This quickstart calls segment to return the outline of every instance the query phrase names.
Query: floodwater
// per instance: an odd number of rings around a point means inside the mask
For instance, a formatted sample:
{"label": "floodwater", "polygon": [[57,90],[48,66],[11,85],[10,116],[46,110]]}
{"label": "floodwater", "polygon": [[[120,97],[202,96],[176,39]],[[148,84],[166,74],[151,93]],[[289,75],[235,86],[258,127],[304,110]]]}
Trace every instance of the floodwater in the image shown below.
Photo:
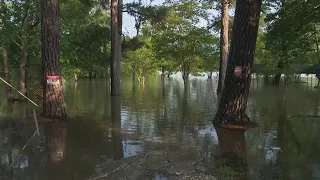
{"label": "floodwater", "polygon": [[[36,135],[32,138],[36,128],[33,122],[32,113],[33,105],[24,103],[15,103],[12,107],[7,105],[5,98],[1,98],[0,105],[0,179],[43,180],[47,179],[64,180],[72,179],[76,180],[87,179],[93,175],[97,166],[109,159],[120,159],[140,155],[160,149],[178,152],[188,151],[191,147],[196,150],[193,158],[204,159],[214,165],[213,175],[222,179],[307,179],[320,179],[320,105],[320,89],[313,89],[311,83],[291,83],[287,89],[282,85],[277,88],[270,86],[265,86],[261,80],[252,82],[247,112],[250,118],[258,122],[260,126],[243,132],[235,131],[217,132],[211,122],[217,109],[217,80],[208,81],[204,78],[198,78],[190,79],[188,86],[184,88],[183,81],[175,78],[167,78],[162,83],[159,77],[154,77],[147,80],[145,87],[133,86],[130,78],[124,78],[121,82],[121,98],[110,98],[109,84],[104,80],[80,80],[76,86],[72,81],[65,84],[65,99],[68,109],[70,118],[67,123],[48,125],[40,124],[40,136]],[[228,159],[232,154],[241,154],[239,163]],[[1,83],[0,96],[5,97],[3,85]],[[156,174],[153,179],[167,179]],[[40,111],[36,109],[40,120]]]}

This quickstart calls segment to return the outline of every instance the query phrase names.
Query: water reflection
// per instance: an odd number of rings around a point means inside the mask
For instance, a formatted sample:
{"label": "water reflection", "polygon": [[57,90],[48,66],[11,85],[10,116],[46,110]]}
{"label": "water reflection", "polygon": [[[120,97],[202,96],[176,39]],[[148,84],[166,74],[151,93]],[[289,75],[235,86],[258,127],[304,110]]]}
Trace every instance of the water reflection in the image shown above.
{"label": "water reflection", "polygon": [[44,129],[47,140],[49,153],[49,162],[52,164],[60,164],[64,158],[65,157],[66,143],[67,126],[67,122],[57,122],[53,123],[49,123],[44,125]]}
{"label": "water reflection", "polygon": [[123,147],[121,135],[121,106],[120,97],[118,96],[112,96],[111,99],[112,103],[111,104],[111,111],[112,129],[112,139],[113,155],[113,159],[116,160],[123,158]]}
{"label": "water reflection", "polygon": [[[149,79],[144,89],[138,86],[134,87],[130,78],[121,80],[121,98],[110,98],[109,83],[103,80],[79,80],[76,88],[73,81],[66,84],[65,97],[70,113],[70,119],[67,124],[54,124],[43,126],[41,130],[40,146],[32,141],[22,152],[21,150],[31,136],[35,129],[32,117],[32,104],[15,103],[10,107],[5,100],[0,103],[0,175],[4,173],[6,178],[27,179],[86,179],[95,173],[96,167],[112,159],[120,159],[138,155],[142,155],[155,150],[163,150],[187,155],[182,158],[196,161],[203,159],[209,159],[221,153],[225,157],[211,163],[226,174],[240,174],[243,179],[294,179],[320,179],[320,157],[318,152],[320,148],[320,120],[309,115],[318,116],[319,90],[310,87],[305,83],[293,84],[285,91],[284,87],[274,88],[256,82],[250,91],[250,98],[248,102],[248,115],[259,123],[259,127],[242,132],[228,131],[222,132],[213,128],[211,121],[217,109],[216,79],[211,80],[195,78],[191,79],[185,89],[183,81],[173,78],[165,78],[163,82],[159,77]],[[10,167],[13,173],[9,174],[9,161],[18,163]],[[229,156],[238,156],[237,161]],[[235,164],[243,169],[234,168]],[[228,162],[221,159],[233,159]]]}
{"label": "water reflection", "polygon": [[230,170],[234,170],[234,171],[230,176],[232,177],[225,177],[223,176],[228,176],[228,172],[220,172],[220,175],[222,179],[226,179],[230,178],[240,180],[244,180],[248,179],[247,158],[246,146],[245,135],[245,130],[243,129],[234,129],[220,128],[216,128],[219,143],[219,147],[221,155],[224,161],[223,165],[221,166],[233,168]]}

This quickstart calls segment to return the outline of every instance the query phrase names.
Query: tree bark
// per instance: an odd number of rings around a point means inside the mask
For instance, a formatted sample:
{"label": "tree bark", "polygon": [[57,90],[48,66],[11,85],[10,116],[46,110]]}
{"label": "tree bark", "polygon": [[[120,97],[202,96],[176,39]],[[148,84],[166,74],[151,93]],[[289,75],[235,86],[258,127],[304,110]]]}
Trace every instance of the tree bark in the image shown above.
{"label": "tree bark", "polygon": [[[261,6],[261,0],[237,0],[235,14],[235,16],[232,33],[231,47],[229,57],[225,82],[218,110],[213,124],[220,126],[225,124],[244,125],[245,123],[250,121],[246,113],[246,109],[251,79],[251,74],[253,65],[256,42],[258,29]],[[240,73],[235,71],[237,69],[238,71],[240,67]]]}
{"label": "tree bark", "polygon": [[22,46],[22,60],[20,66],[20,90],[22,94],[27,95],[26,80],[26,74],[27,58],[28,55],[27,50],[27,45],[26,38],[24,35],[23,39],[22,44],[21,48]]}
{"label": "tree bark", "polygon": [[[42,56],[43,80],[44,80],[43,85],[44,92],[43,95],[43,116],[47,118],[54,119],[62,119],[67,117],[66,105],[64,104],[64,100],[62,82],[60,63],[60,51],[59,47],[60,37],[60,33],[59,18],[60,20],[59,11],[59,0],[42,0],[41,3],[41,29],[42,51]],[[46,82],[46,76],[59,76],[60,78],[59,83],[54,85],[48,85]]]}
{"label": "tree bark", "polygon": [[112,0],[111,3],[111,52],[111,65],[110,63],[111,71],[111,96],[119,96],[120,94],[120,59],[119,55],[121,54],[121,48],[119,34],[119,23],[118,7],[119,3],[118,0]]}
{"label": "tree bark", "polygon": [[226,71],[227,67],[228,49],[228,44],[229,18],[229,0],[221,0],[222,10],[221,17],[222,23],[220,35],[220,61],[219,74],[219,78],[217,92],[220,93],[222,92],[224,86]]}
{"label": "tree bark", "polygon": [[[4,77],[6,81],[10,84],[11,84],[10,73],[9,74],[8,59],[8,55],[6,47],[6,46],[5,42],[2,47],[3,57],[3,63],[5,76]],[[1,10],[3,14],[2,15],[2,33],[5,34],[6,32],[6,19],[5,14],[6,16],[6,10],[4,2],[4,0],[1,0],[0,3],[0,10]],[[7,99],[8,101],[12,101],[13,99],[12,88],[8,86],[6,86]]]}

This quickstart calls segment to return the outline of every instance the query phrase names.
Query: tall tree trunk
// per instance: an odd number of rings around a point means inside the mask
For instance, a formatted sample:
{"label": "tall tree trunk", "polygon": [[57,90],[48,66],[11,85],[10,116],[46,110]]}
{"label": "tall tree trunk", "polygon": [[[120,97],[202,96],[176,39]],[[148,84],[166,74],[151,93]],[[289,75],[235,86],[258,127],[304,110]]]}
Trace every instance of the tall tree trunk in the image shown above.
{"label": "tall tree trunk", "polygon": [[[42,57],[42,65],[44,78],[43,87],[44,91],[43,96],[43,116],[47,118],[58,119],[62,119],[67,117],[66,106],[64,103],[64,99],[63,92],[61,72],[60,63],[60,51],[59,47],[60,37],[60,31],[59,18],[60,20],[59,11],[59,0],[42,0],[41,3],[41,23]],[[59,76],[59,83],[52,85],[46,83],[47,76]]]}
{"label": "tall tree trunk", "polygon": [[22,44],[21,48],[22,46],[22,59],[20,67],[20,90],[22,94],[27,95],[26,80],[26,73],[27,57],[27,45],[26,38],[24,35],[23,39]]}
{"label": "tall tree trunk", "polygon": [[118,0],[112,0],[111,3],[111,37],[111,66],[111,96],[119,96],[120,94],[120,57],[119,57],[121,49],[119,51],[119,47],[121,47],[119,40],[120,40],[119,35],[119,27],[118,22],[119,24],[118,9]]}
{"label": "tall tree trunk", "polygon": [[163,80],[165,76],[165,69],[162,65],[161,70],[162,73],[161,74],[161,80]]}
{"label": "tall tree trunk", "polygon": [[[11,84],[10,76],[9,72],[8,63],[8,55],[7,51],[6,46],[4,43],[2,47],[3,57],[3,64],[5,76],[4,77],[7,82]],[[4,0],[1,0],[0,3],[0,11],[2,11],[2,33],[5,34],[6,32],[6,19],[5,14],[6,16],[6,10],[4,2]],[[8,101],[12,101],[13,99],[12,88],[8,86],[6,86],[7,98]]]}
{"label": "tall tree trunk", "polygon": [[228,49],[228,33],[229,25],[229,0],[221,0],[222,10],[221,17],[222,23],[220,35],[220,61],[219,74],[219,78],[217,92],[220,93],[222,92],[224,86],[226,71],[227,67]]}
{"label": "tall tree trunk", "polygon": [[248,122],[250,121],[245,111],[246,109],[251,79],[251,75],[253,64],[259,21],[262,0],[237,0],[236,6],[234,23],[232,33],[231,47],[229,57],[225,82],[218,110],[214,122],[215,125],[232,124],[238,124],[243,125],[245,121]]}

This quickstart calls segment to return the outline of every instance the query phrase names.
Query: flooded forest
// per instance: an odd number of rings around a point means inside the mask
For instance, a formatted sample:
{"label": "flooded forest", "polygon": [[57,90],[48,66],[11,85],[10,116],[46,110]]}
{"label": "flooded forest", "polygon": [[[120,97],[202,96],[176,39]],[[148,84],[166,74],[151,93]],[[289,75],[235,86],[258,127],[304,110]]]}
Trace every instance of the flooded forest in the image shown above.
{"label": "flooded forest", "polygon": [[320,55],[319,51],[320,23],[320,3],[316,0],[152,0],[0,0],[0,179],[7,180],[246,180],[292,179],[311,180],[320,179],[320,120]]}

